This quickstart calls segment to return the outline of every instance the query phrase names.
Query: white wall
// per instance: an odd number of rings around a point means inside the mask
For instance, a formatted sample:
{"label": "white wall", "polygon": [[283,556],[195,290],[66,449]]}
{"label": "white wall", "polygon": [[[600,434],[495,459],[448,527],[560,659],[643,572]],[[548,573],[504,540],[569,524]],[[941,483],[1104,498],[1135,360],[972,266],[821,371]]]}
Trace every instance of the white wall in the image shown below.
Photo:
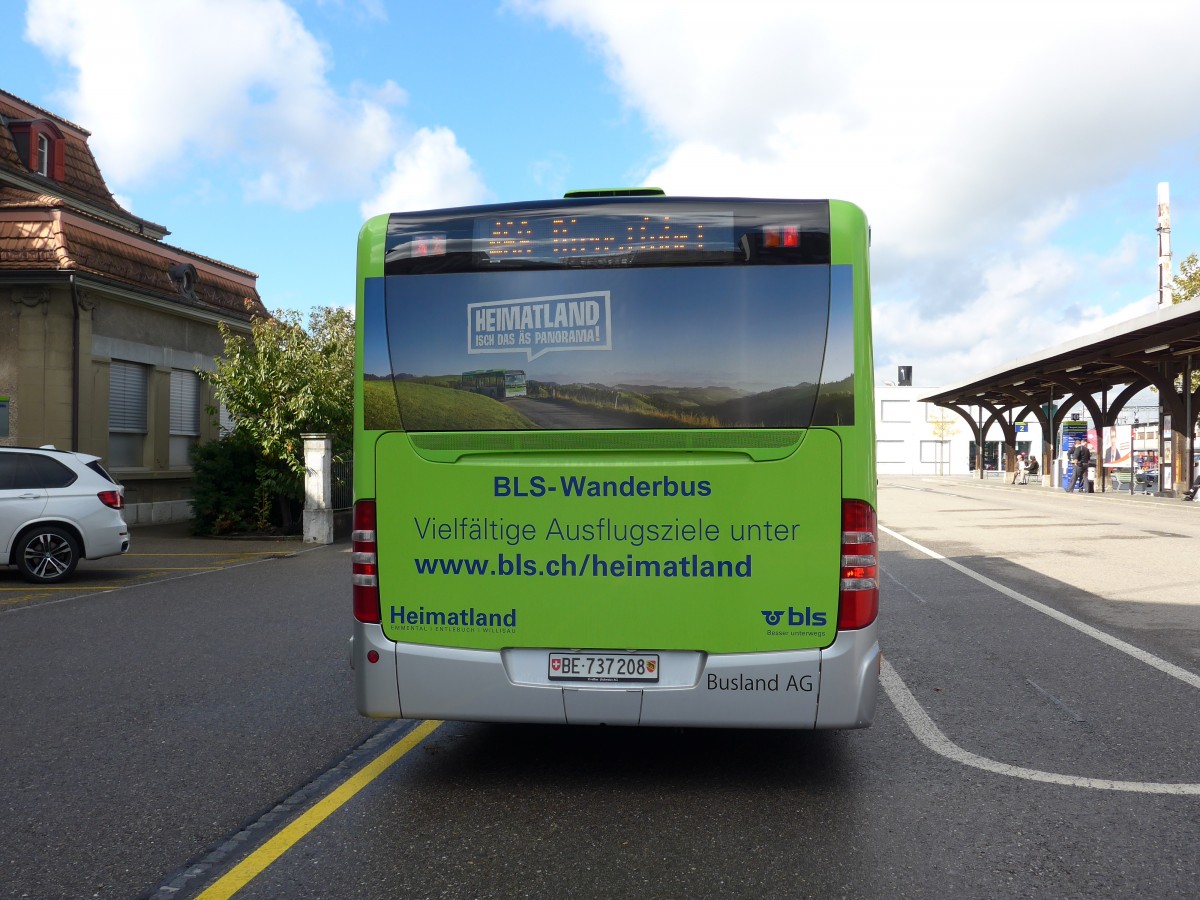
{"label": "white wall", "polygon": [[[919,398],[939,392],[939,387],[902,387],[891,385],[876,385],[875,391],[877,442],[877,474],[932,475],[963,475],[969,472],[972,429],[961,417],[949,410],[922,402]],[[1018,441],[1030,441],[1033,452],[1040,452],[1042,439],[1040,425],[1035,417],[1030,416],[1027,421],[1028,431],[1017,435]],[[985,440],[1003,443],[1003,435],[999,426],[993,426]]]}

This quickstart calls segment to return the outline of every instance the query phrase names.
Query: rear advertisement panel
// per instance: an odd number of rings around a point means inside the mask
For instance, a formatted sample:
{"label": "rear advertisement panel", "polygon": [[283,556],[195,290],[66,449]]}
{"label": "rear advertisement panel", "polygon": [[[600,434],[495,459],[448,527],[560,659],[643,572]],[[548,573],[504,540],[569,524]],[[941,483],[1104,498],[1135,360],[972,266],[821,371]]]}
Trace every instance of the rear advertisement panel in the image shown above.
{"label": "rear advertisement panel", "polygon": [[605,455],[530,454],[520,459],[470,456],[451,466],[418,458],[407,435],[391,432],[378,438],[379,542],[390,549],[379,565],[384,633],[393,640],[492,649],[510,646],[566,648],[689,649],[728,652],[824,647],[835,636],[839,575],[840,500],[839,439],[832,431],[813,430],[796,453],[776,462],[752,462],[734,455]]}

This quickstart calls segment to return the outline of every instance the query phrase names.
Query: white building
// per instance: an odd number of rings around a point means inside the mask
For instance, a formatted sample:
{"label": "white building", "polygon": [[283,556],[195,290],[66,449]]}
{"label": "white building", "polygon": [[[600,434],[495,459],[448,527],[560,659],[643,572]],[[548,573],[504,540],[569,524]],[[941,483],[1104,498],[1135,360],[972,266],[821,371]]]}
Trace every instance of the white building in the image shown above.
{"label": "white building", "polygon": [[[974,471],[975,445],[971,427],[956,413],[929,403],[921,402],[921,398],[938,393],[939,387],[917,387],[886,384],[875,386],[878,474],[927,475],[963,475]],[[1025,423],[1017,422],[1017,451],[1040,453],[1042,445],[1041,425],[1033,415]],[[985,437],[984,469],[1004,469],[1003,449],[1004,437],[1000,427],[993,424]]]}

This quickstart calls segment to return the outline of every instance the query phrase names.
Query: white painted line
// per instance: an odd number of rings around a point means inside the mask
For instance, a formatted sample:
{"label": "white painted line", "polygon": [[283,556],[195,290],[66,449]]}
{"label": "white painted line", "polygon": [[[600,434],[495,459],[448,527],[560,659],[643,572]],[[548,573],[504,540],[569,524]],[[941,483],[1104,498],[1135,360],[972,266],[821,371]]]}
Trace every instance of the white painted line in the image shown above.
{"label": "white painted line", "polygon": [[1002,763],[967,751],[950,741],[940,730],[920,705],[891,665],[885,658],[881,664],[880,681],[893,706],[897,709],[916,738],[929,749],[955,762],[993,773],[1027,780],[1072,787],[1151,794],[1200,796],[1200,784],[1188,783],[1163,783],[1124,781],[1057,774]]}
{"label": "white painted line", "polygon": [[1200,676],[1160,658],[1124,641],[1022,594],[964,566],[880,524],[881,531],[936,560],[1012,599],[1017,601],[1131,657],[1195,688],[1200,689]]}
{"label": "white painted line", "polygon": [[896,578],[889,572],[885,570],[881,570],[883,574],[892,582],[911,596],[920,603],[925,604],[926,600]]}

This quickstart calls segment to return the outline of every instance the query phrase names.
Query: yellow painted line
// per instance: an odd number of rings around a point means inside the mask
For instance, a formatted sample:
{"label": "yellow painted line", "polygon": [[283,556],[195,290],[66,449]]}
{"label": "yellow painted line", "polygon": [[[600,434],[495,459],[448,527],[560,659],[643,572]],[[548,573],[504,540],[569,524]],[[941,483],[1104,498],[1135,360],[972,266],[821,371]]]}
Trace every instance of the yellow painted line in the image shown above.
{"label": "yellow painted line", "polygon": [[48,601],[50,597],[29,596],[23,597],[19,596],[14,598],[0,600],[0,607],[14,605],[24,603],[35,604],[39,601]]}
{"label": "yellow painted line", "polygon": [[58,587],[53,586],[37,587],[0,587],[0,591],[19,592],[33,592],[63,590],[94,589],[98,589],[98,586],[84,586],[73,585]]}
{"label": "yellow painted line", "polygon": [[104,571],[116,573],[152,572],[163,571],[211,571],[220,570],[227,567],[219,566],[197,566],[185,567],[149,566],[116,566]]}
{"label": "yellow painted line", "polygon": [[426,720],[398,742],[288,825],[199,895],[197,900],[226,900],[246,885],[373,780],[417,745],[443,723],[439,720]]}
{"label": "yellow painted line", "polygon": [[163,557],[210,557],[235,556],[278,555],[281,551],[228,551],[205,553],[130,553],[122,554],[120,558]]}
{"label": "yellow painted line", "polygon": [[[227,567],[218,565],[200,566],[151,566],[116,566],[103,570],[114,574],[129,573],[167,571],[217,571]],[[28,586],[24,587],[16,586],[12,587],[0,586],[0,591],[80,590],[101,589],[112,588],[114,584],[94,585],[89,585],[73,582],[69,585],[55,586]]]}
{"label": "yellow painted line", "polygon": [[[114,574],[156,572],[161,571],[219,571],[227,567],[217,566],[171,567],[159,566],[124,566],[103,570]],[[111,583],[90,585],[74,582],[68,585],[56,586],[0,587],[0,591],[10,591],[29,590],[33,591],[50,590],[107,590],[121,585],[115,581]]]}

